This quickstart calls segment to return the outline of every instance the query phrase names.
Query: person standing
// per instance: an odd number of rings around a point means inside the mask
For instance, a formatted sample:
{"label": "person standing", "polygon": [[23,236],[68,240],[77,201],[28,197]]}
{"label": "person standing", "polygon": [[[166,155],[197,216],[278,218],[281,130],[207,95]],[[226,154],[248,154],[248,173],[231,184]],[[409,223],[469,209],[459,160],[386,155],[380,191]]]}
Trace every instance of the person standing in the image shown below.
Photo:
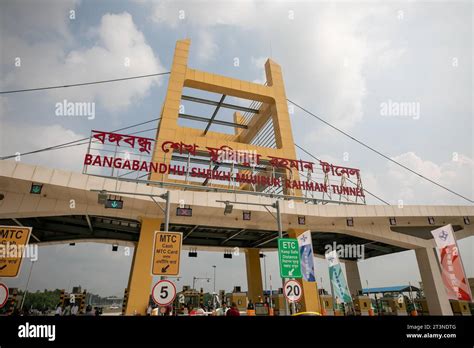
{"label": "person standing", "polygon": [[232,302],[231,307],[226,313],[226,316],[240,316],[240,313],[235,302]]}
{"label": "person standing", "polygon": [[62,314],[62,309],[61,304],[60,302],[57,306],[55,313],[55,316],[61,316]]}
{"label": "person standing", "polygon": [[217,309],[216,314],[216,316],[225,316],[227,311],[228,311],[227,304],[224,302],[223,302],[221,307]]}
{"label": "person standing", "polygon": [[71,305],[68,301],[68,303],[64,309],[63,314],[61,315],[66,316],[70,316],[71,314]]}
{"label": "person standing", "polygon": [[92,306],[91,305],[87,305],[85,313],[85,316],[94,316],[94,314],[92,310]]}
{"label": "person standing", "polygon": [[74,303],[71,309],[71,316],[77,316],[77,315],[79,308],[77,304],[78,303]]}

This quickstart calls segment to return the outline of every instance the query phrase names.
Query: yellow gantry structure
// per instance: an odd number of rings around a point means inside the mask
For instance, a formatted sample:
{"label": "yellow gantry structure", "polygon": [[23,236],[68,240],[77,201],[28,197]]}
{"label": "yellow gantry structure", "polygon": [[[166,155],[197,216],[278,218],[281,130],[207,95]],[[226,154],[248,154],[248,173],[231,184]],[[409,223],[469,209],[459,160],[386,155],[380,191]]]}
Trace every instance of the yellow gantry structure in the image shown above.
{"label": "yellow gantry structure", "polygon": [[[181,142],[188,145],[196,145],[200,150],[207,147],[218,148],[224,145],[236,151],[244,151],[250,153],[256,153],[263,158],[270,156],[291,159],[296,159],[296,154],[289,115],[288,107],[281,67],[269,58],[265,64],[266,84],[264,85],[189,68],[188,61],[191,41],[187,39],[177,41],[166,95],[162,109],[153,157],[153,161],[170,164],[173,156],[173,147],[164,151],[160,144],[166,141]],[[183,96],[184,87],[220,94],[224,96],[230,96],[260,102],[258,112],[249,120],[244,129],[235,126],[233,134],[205,130],[181,126],[178,124]],[[142,222],[141,234],[135,253],[129,283],[129,295],[126,311],[126,315],[144,314],[147,308],[152,280],[150,269],[153,247],[153,232],[160,228],[161,220],[144,218]],[[263,291],[259,252],[258,248],[251,248],[245,251],[249,299],[256,303],[263,298]],[[304,297],[302,309],[306,311],[320,311],[320,305],[316,283],[303,282]],[[271,118],[273,127],[276,147],[270,147],[251,145],[252,141]],[[150,181],[169,182],[174,183],[183,181],[172,178],[166,173],[151,173]],[[283,169],[283,177],[299,180],[298,171]],[[243,115],[237,110],[233,116],[234,124],[243,124]],[[295,237],[305,230],[290,230],[290,236]],[[238,189],[249,190],[249,185],[241,185]],[[302,193],[297,190],[292,193],[299,196]],[[202,183],[189,182],[189,184],[202,185]]]}
{"label": "yellow gantry structure", "polygon": [[[157,134],[157,141],[173,140],[187,144],[195,144],[201,149],[208,147],[216,148],[225,145],[237,151],[244,151],[257,153],[263,157],[273,156],[282,158],[295,159],[296,155],[281,67],[269,58],[265,65],[265,69],[267,81],[266,85],[259,84],[202,71],[188,67],[188,58],[191,41],[187,39],[178,41],[176,45],[169,81],[168,88],[161,114],[161,120]],[[179,126],[178,122],[184,87],[245,99],[262,103],[258,113],[251,118],[245,129],[235,128],[234,134],[229,134],[187,127]],[[251,145],[251,142],[270,118],[272,119],[276,148]],[[161,147],[156,145],[153,160],[157,162],[170,164],[173,153],[172,149],[165,153]],[[154,173],[150,176],[152,181],[164,181],[175,182],[176,180],[169,179],[167,174]],[[243,116],[238,110],[234,115],[234,123],[241,124]],[[298,174],[296,170],[291,173],[287,170],[286,176],[298,180]]]}

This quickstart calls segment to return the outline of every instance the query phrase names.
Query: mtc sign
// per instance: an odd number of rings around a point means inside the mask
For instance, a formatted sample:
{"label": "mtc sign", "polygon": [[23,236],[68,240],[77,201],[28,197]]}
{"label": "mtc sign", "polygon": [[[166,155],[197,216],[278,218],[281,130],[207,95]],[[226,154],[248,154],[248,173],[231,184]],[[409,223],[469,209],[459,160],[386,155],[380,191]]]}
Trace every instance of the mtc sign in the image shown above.
{"label": "mtc sign", "polygon": [[280,276],[283,278],[301,278],[302,276],[298,242],[297,239],[289,238],[279,238],[278,241],[278,249],[280,269]]}
{"label": "mtc sign", "polygon": [[179,269],[180,257],[182,242],[182,233],[176,232],[155,232],[154,255],[152,267],[152,275],[160,275],[175,276],[179,275]]}
{"label": "mtc sign", "polygon": [[16,277],[19,272],[24,254],[26,250],[31,232],[32,228],[30,227],[4,226],[0,226],[0,278],[5,277]]}

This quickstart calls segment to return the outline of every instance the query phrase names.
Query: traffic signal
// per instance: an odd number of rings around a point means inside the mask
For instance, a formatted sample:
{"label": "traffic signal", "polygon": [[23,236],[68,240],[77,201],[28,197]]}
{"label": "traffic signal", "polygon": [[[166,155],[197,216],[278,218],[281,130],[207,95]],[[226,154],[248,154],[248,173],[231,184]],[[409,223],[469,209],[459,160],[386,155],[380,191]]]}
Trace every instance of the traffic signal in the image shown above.
{"label": "traffic signal", "polygon": [[119,209],[123,209],[123,202],[122,200],[114,199],[107,199],[105,203],[105,208]]}

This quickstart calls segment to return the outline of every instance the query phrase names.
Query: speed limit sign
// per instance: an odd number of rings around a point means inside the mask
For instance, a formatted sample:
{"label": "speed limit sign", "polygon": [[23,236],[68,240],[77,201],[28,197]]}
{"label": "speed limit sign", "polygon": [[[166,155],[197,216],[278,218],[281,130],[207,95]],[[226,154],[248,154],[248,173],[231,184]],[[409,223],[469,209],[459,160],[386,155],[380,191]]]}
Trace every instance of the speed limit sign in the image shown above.
{"label": "speed limit sign", "polygon": [[155,285],[152,290],[152,297],[154,302],[158,305],[162,306],[166,306],[172,303],[176,296],[176,287],[171,281],[167,280],[159,280]]}
{"label": "speed limit sign", "polygon": [[289,280],[285,282],[284,287],[284,294],[288,301],[291,302],[297,302],[301,299],[302,293],[302,288],[299,282],[295,280]]}
{"label": "speed limit sign", "polygon": [[1,283],[0,284],[0,308],[2,308],[7,302],[9,295],[8,287],[5,284]]}

